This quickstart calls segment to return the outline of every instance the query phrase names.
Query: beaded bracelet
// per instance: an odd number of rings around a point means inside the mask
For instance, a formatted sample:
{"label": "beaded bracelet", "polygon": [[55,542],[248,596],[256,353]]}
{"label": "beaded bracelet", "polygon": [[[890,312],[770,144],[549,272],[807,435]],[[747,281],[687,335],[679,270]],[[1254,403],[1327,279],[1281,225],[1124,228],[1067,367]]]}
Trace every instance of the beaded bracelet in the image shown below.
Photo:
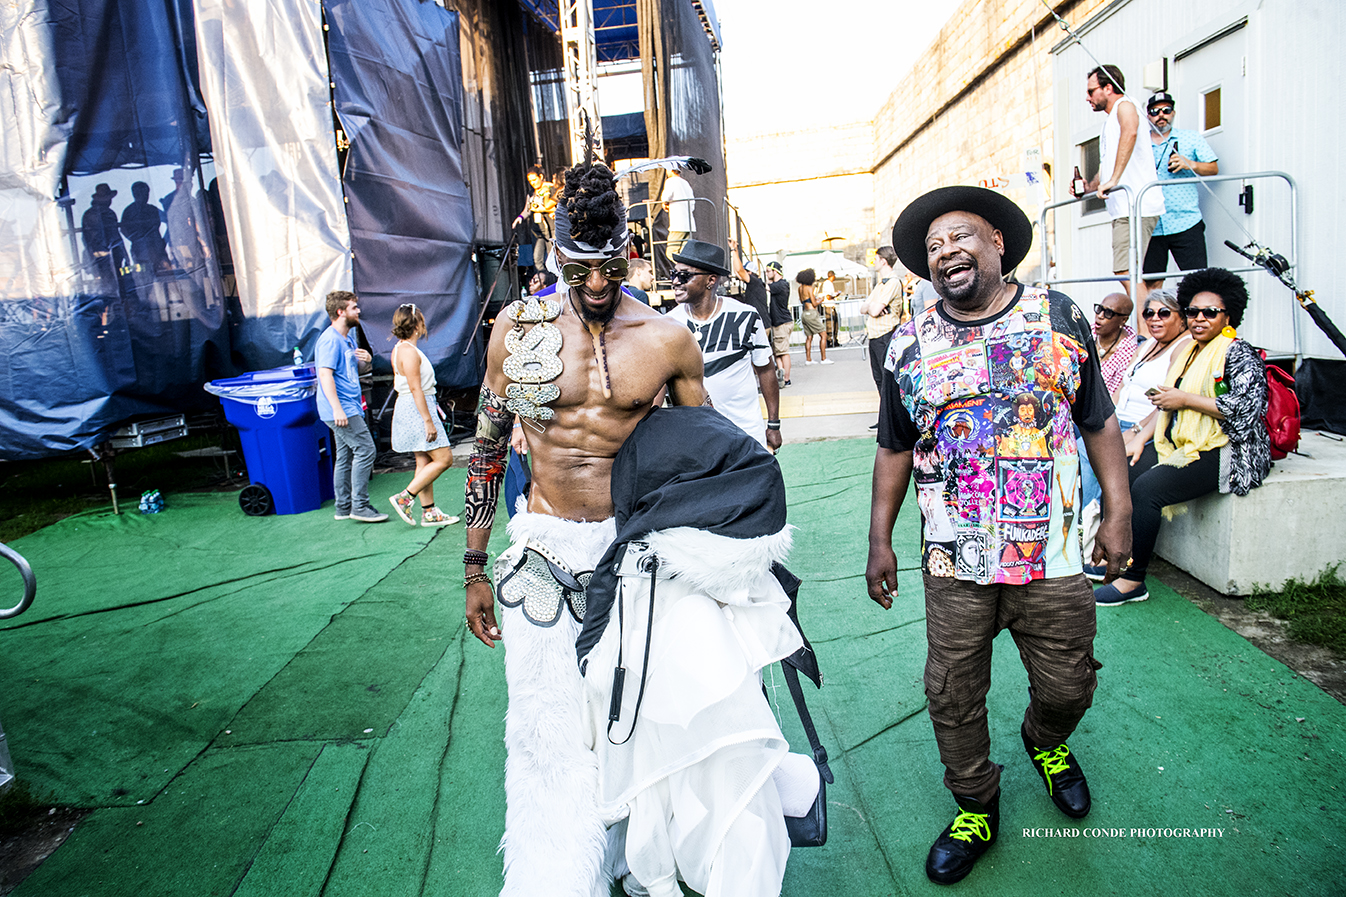
{"label": "beaded bracelet", "polygon": [[484,583],[491,584],[490,576],[484,572],[479,572],[465,575],[463,584],[465,589],[475,583]]}
{"label": "beaded bracelet", "polygon": [[486,551],[476,550],[465,550],[463,561],[466,566],[484,566],[490,557]]}

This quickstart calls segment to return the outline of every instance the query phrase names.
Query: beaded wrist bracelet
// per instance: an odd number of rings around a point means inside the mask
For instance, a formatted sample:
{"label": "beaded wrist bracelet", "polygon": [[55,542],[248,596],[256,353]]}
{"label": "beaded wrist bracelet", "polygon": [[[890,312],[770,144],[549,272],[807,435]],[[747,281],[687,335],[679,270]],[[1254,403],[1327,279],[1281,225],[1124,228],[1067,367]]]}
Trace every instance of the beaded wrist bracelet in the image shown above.
{"label": "beaded wrist bracelet", "polygon": [[490,557],[486,551],[476,550],[465,550],[463,561],[466,566],[484,566]]}

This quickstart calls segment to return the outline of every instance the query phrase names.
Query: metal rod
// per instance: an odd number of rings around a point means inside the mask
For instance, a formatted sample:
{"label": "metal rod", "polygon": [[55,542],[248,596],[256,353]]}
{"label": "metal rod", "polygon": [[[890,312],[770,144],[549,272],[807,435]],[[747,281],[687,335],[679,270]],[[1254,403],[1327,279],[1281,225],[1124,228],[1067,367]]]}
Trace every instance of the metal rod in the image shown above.
{"label": "metal rod", "polygon": [[508,266],[510,250],[514,248],[518,238],[518,226],[521,220],[528,212],[529,206],[525,208],[515,220],[511,228],[511,236],[502,253],[501,262],[493,279],[490,288],[486,291],[482,301],[482,307],[473,329],[465,342],[465,346],[460,355],[465,356],[471,349],[476,335],[483,323],[492,297],[502,274]]}
{"label": "metal rod", "polygon": [[32,603],[36,590],[36,581],[31,566],[25,558],[5,544],[0,542],[0,555],[9,560],[16,566],[24,582],[23,595],[19,603],[7,609],[0,609],[0,619],[8,619],[17,616],[25,611]]}

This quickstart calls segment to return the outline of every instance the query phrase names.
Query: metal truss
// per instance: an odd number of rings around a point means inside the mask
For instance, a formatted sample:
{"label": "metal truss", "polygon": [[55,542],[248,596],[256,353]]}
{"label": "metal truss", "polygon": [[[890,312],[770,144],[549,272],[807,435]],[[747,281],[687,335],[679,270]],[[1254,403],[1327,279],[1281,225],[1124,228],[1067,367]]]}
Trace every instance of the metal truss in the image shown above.
{"label": "metal truss", "polygon": [[586,127],[590,128],[596,149],[601,156],[602,137],[597,88],[597,60],[594,17],[591,0],[561,0],[559,5],[567,113],[570,129],[571,163],[575,164],[584,160],[587,154]]}

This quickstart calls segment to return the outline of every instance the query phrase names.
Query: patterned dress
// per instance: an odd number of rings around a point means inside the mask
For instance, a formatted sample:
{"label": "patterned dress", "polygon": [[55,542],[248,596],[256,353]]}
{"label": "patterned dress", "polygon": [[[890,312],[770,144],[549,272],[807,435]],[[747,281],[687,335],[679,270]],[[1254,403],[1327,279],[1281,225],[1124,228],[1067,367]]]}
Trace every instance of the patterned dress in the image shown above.
{"label": "patterned dress", "polygon": [[422,391],[430,408],[437,438],[432,442],[426,440],[425,425],[410,389],[409,380],[395,369],[394,387],[397,394],[391,430],[391,442],[393,450],[399,452],[427,452],[433,449],[451,446],[436,408],[436,381],[433,367],[427,356],[418,348],[412,347],[420,357],[420,378]]}

